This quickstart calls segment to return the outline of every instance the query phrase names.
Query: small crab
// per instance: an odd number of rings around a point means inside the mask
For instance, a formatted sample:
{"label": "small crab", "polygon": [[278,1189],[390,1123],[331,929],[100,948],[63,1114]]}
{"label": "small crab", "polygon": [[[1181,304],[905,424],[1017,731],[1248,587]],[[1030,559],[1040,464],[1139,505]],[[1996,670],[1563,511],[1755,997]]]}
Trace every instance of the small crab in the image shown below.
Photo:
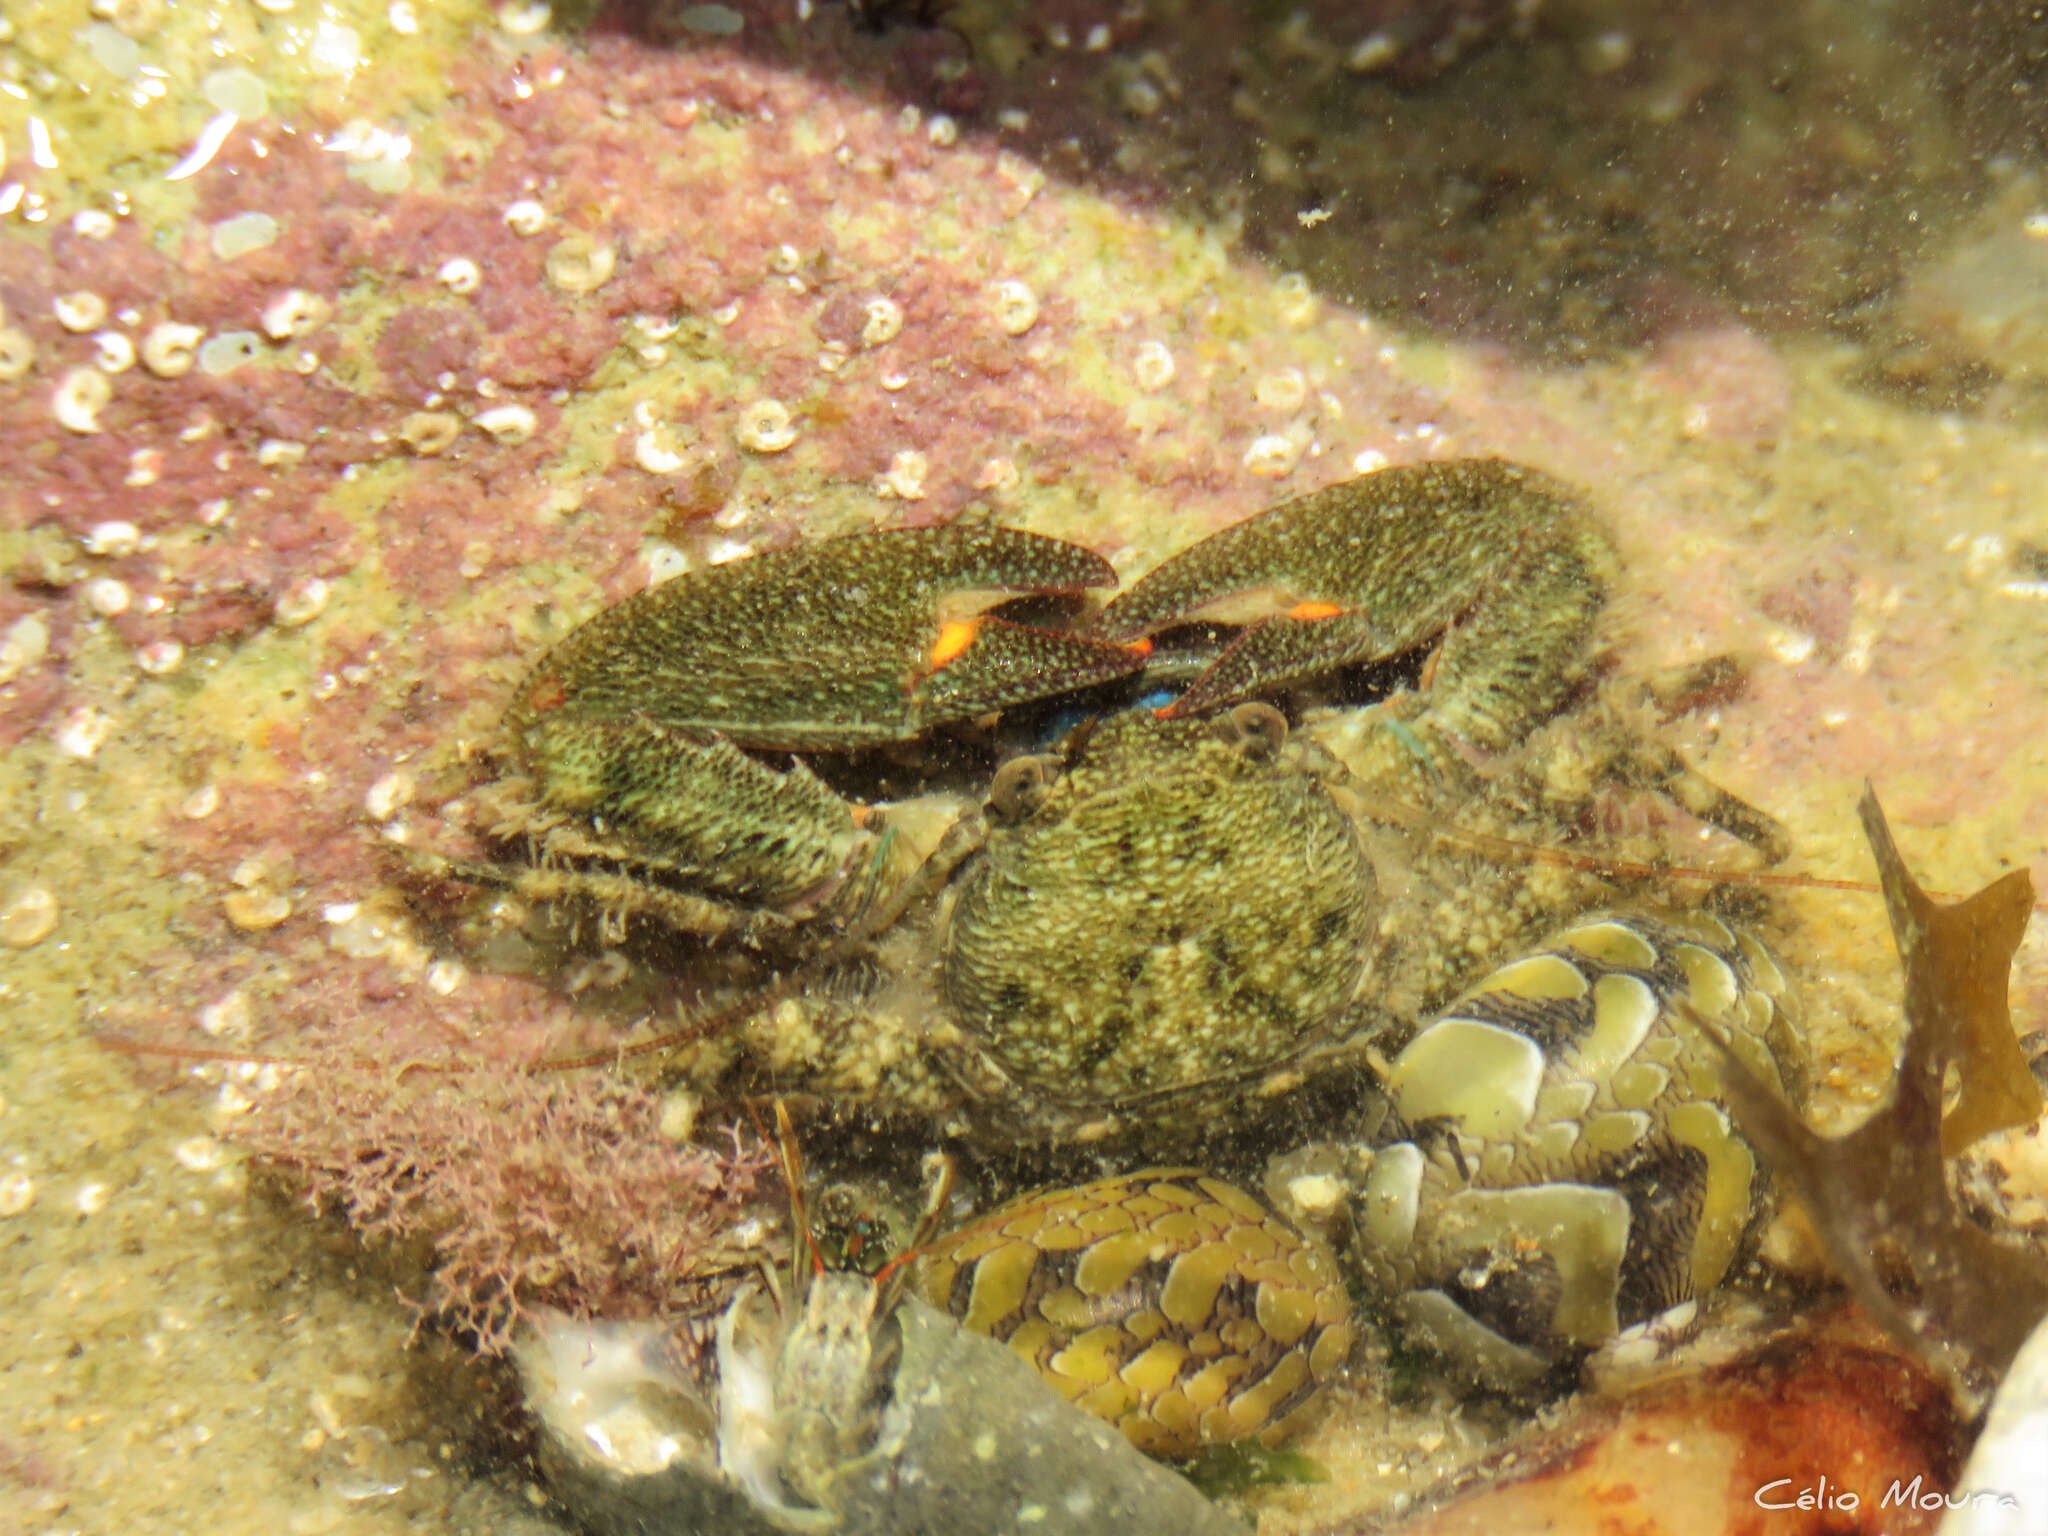
{"label": "small crab", "polygon": [[[679,1361],[661,1325],[597,1326],[550,1319],[518,1358],[538,1428],[538,1464],[557,1495],[590,1529],[681,1536],[712,1530],[744,1536],[789,1532],[864,1536],[1045,1527],[1087,1536],[1232,1536],[1244,1528],[1171,1471],[1148,1460],[1101,1416],[1074,1407],[1059,1378],[1038,1372],[1024,1356],[905,1291],[909,1253],[870,1276],[826,1268],[807,1232],[804,1178],[792,1131],[778,1106],[796,1252],[786,1281],[742,1287],[718,1318],[713,1378]],[[1224,1224],[1252,1228],[1246,1208],[1280,1234],[1206,1288],[1186,1276],[1168,1288],[1228,1316],[1245,1298],[1270,1295],[1287,1343],[1269,1342],[1261,1383],[1196,1359],[1188,1388],[1247,1414],[1271,1395],[1297,1406],[1313,1387],[1305,1360],[1326,1337],[1323,1365],[1344,1352],[1343,1296],[1328,1259],[1238,1191]],[[1156,1348],[1145,1361],[1152,1396],[1175,1401],[1175,1364]],[[1003,1264],[1001,1235],[946,1271]],[[951,1181],[942,1174],[926,1202],[924,1228],[937,1222]],[[1216,1272],[1209,1255],[1166,1241],[1168,1255],[1187,1248],[1190,1271]],[[1157,1217],[1216,1201],[1204,1190],[1177,1207],[1154,1197]],[[1322,1283],[1303,1298],[1296,1268]],[[1103,1239],[1097,1258],[1115,1261],[1115,1241]]]}
{"label": "small crab", "polygon": [[[1324,1158],[1331,1234],[1440,1344],[1490,1380],[1515,1380],[1723,1277],[1761,1194],[1680,1017],[1692,1005],[1795,1077],[1797,1044],[1742,937],[1618,915],[1568,929],[1548,950],[1475,983],[1484,963],[1579,918],[1612,888],[1437,845],[1439,824],[1510,840],[1557,826],[1603,777],[1651,789],[1767,850],[1773,824],[1597,708],[1557,735],[1548,723],[1587,688],[1589,643],[1616,565],[1605,535],[1567,489],[1535,471],[1494,460],[1388,469],[1281,505],[1184,550],[1073,629],[1001,605],[1014,594],[1071,599],[1112,579],[1091,552],[1009,529],[964,527],[858,535],[684,577],[602,613],[541,659],[505,718],[513,774],[485,792],[499,838],[533,858],[489,873],[531,897],[570,899],[786,957],[760,1006],[723,1013],[717,1038],[687,1031],[661,1069],[700,1088],[807,1093],[856,1124],[955,1139],[1003,1189],[1083,1145],[1132,1162],[1198,1151],[1228,1177]],[[756,753],[834,753],[905,742],[942,725],[1121,680],[1128,692],[1193,678],[1167,706],[1113,710],[997,767],[985,793],[914,837],[901,805],[860,806],[801,764],[778,768]],[[1336,669],[1399,659],[1434,644],[1417,686],[1367,708],[1307,706],[1301,686]],[[1282,692],[1300,720],[1247,695]]]}

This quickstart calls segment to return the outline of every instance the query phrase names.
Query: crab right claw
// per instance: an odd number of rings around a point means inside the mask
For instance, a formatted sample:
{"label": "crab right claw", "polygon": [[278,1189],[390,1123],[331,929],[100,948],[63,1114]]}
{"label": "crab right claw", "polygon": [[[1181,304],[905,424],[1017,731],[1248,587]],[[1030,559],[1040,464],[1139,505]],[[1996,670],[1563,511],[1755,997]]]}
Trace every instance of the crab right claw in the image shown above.
{"label": "crab right claw", "polygon": [[1566,488],[1537,471],[1498,460],[1463,460],[1392,468],[1313,492],[1229,527],[1167,561],[1106,606],[1097,633],[1125,643],[1192,621],[1246,626],[1169,712],[1179,716],[1287,685],[1335,667],[1395,656],[1442,636],[1425,711],[1431,728],[1490,750],[1506,747],[1558,709],[1574,680],[1613,572],[1614,554],[1605,537]]}

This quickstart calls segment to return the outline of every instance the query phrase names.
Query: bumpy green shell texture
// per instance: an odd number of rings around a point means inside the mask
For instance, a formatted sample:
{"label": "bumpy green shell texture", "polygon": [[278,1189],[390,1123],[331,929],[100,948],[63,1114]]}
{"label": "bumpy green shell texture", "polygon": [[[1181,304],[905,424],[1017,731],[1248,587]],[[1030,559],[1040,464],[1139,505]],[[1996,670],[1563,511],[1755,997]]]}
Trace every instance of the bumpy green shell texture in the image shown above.
{"label": "bumpy green shell texture", "polygon": [[1274,1064],[1317,1036],[1349,1001],[1360,977],[1375,909],[1373,872],[1350,821],[1316,781],[1274,755],[1222,740],[1206,722],[1161,721],[1135,711],[1106,721],[1040,804],[1016,826],[996,827],[953,916],[945,963],[946,994],[981,1046],[1018,1080],[1060,1099],[1100,1103]]}

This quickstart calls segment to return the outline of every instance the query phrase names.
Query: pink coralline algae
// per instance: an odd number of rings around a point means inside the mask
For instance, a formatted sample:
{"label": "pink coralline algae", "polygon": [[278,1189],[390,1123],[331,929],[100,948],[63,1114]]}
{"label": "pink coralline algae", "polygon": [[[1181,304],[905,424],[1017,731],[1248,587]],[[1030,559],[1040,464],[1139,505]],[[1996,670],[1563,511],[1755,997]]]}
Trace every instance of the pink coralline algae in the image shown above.
{"label": "pink coralline algae", "polygon": [[312,1061],[271,1096],[242,1139],[255,1151],[304,1179],[311,1201],[337,1207],[366,1240],[425,1241],[433,1250],[431,1292],[417,1303],[492,1353],[541,1309],[608,1318],[703,1316],[724,1300],[705,1275],[720,1263],[744,1265],[749,1256],[729,1241],[770,1163],[760,1147],[733,1137],[725,1146],[683,1146],[662,1133],[657,1103],[603,1076],[545,1082],[515,1071],[472,1071],[455,1076],[329,1057]]}

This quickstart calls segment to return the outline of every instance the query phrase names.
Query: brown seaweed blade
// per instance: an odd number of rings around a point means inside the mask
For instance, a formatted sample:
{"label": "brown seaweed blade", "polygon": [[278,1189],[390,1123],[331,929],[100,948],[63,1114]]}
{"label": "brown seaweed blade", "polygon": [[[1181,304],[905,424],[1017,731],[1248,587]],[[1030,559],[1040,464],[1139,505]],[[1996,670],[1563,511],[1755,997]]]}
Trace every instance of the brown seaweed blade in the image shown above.
{"label": "brown seaweed blade", "polygon": [[[1822,1138],[1733,1055],[1724,1051],[1722,1069],[1728,1097],[1757,1148],[1791,1181],[1812,1215],[1838,1272],[1871,1315],[1940,1373],[1966,1409],[1979,1407],[2048,1307],[2048,1261],[1999,1240],[1958,1213],[1949,1194],[1943,1158],[1990,1131],[2032,1120],[2042,1101],[2013,1033],[2006,997],[2010,966],[2034,903],[2031,879],[2024,871],[2012,873],[1957,904],[1934,902],[1905,869],[1873,791],[1866,789],[1859,809],[1879,870],[1905,977],[1906,1044],[1890,1101],[1859,1128],[1839,1138]],[[1943,1076],[1952,1061],[1958,1066],[1962,1094],[1946,1119],[1941,1114]]]}

